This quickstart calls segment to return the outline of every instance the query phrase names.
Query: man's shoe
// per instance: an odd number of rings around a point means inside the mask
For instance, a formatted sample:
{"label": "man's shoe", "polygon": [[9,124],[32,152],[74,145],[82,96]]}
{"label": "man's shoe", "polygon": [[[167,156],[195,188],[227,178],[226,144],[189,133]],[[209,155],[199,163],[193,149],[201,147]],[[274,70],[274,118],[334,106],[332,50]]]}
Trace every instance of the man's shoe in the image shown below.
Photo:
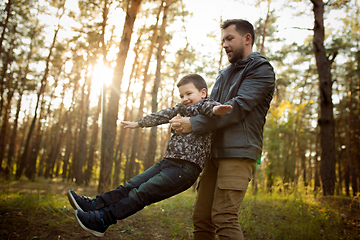
{"label": "man's shoe", "polygon": [[87,212],[96,210],[96,204],[94,198],[92,198],[84,196],[80,196],[76,194],[73,190],[69,190],[67,194],[68,196],[69,201],[72,207],[76,210],[81,210]]}
{"label": "man's shoe", "polygon": [[109,225],[106,224],[103,217],[103,213],[99,211],[83,212],[85,211],[79,210],[75,210],[75,215],[77,220],[82,228],[87,231],[98,237],[102,237],[107,229]]}

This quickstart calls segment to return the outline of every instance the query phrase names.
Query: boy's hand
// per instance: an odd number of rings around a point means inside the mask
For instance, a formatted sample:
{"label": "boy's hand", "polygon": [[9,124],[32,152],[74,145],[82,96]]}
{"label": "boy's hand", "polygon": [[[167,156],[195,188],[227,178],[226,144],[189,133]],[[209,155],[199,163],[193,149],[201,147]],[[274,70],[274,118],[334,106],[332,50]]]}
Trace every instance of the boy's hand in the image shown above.
{"label": "boy's hand", "polygon": [[220,105],[213,107],[213,112],[215,115],[219,115],[221,116],[227,114],[232,108],[232,106],[230,105]]}
{"label": "boy's hand", "polygon": [[129,128],[131,129],[138,128],[140,127],[138,123],[138,122],[122,121],[121,124],[124,125],[124,128]]}

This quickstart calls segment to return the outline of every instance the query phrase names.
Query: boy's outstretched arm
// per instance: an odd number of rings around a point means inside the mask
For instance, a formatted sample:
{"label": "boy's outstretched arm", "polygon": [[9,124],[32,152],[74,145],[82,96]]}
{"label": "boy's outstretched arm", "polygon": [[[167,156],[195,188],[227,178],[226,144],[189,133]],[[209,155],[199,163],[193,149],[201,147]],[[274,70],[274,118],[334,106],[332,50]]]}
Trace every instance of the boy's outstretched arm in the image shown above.
{"label": "boy's outstretched arm", "polygon": [[217,105],[219,106],[214,106],[213,108],[213,112],[216,116],[217,115],[221,116],[227,114],[232,108],[232,106],[230,105]]}
{"label": "boy's outstretched arm", "polygon": [[140,127],[138,123],[138,122],[122,121],[121,124],[124,125],[124,128],[129,128],[131,129],[138,128]]}

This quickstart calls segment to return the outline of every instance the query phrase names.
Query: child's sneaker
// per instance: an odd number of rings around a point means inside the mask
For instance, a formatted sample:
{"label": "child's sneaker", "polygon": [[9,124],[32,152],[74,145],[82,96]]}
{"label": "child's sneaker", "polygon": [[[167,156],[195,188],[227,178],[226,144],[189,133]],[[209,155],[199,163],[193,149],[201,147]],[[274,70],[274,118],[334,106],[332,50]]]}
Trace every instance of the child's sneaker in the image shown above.
{"label": "child's sneaker", "polygon": [[94,198],[92,198],[84,196],[80,196],[76,194],[73,190],[69,190],[67,194],[68,196],[69,201],[72,207],[76,210],[81,210],[87,212],[96,210],[96,204]]}
{"label": "child's sneaker", "polygon": [[98,211],[85,212],[81,210],[75,210],[75,215],[77,220],[82,228],[87,231],[98,237],[102,237],[107,229],[109,225],[106,223],[103,217],[104,215],[102,212]]}

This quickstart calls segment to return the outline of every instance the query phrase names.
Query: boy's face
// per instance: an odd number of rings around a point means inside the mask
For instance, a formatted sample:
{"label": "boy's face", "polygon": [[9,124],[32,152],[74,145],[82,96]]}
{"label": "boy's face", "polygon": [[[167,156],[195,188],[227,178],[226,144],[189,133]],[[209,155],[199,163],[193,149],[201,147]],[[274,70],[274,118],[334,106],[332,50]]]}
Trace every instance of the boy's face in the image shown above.
{"label": "boy's face", "polygon": [[198,90],[194,84],[191,82],[178,87],[179,91],[182,105],[185,106],[193,105],[202,100],[206,98],[207,91],[204,87],[201,91]]}

